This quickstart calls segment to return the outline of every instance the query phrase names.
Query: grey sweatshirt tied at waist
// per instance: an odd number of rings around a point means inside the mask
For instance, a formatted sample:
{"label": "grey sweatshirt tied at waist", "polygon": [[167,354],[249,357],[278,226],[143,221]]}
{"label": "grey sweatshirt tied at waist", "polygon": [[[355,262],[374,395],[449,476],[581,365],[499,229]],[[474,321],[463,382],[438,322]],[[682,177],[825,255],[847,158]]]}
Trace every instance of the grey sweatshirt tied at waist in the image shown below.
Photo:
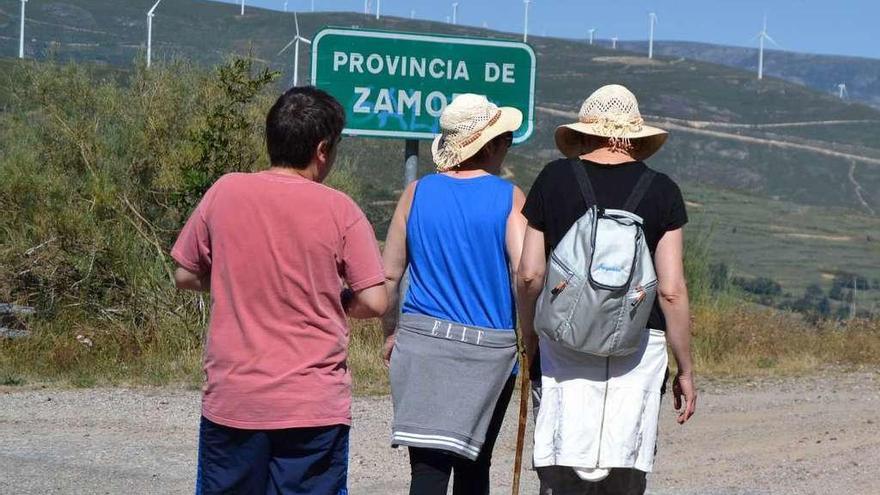
{"label": "grey sweatshirt tied at waist", "polygon": [[502,330],[464,325],[421,315],[405,314],[400,318],[391,359],[390,374],[394,412],[392,431],[392,446],[410,446],[444,450],[475,460],[480,453],[496,403],[515,365],[517,350],[516,333],[512,330]]}

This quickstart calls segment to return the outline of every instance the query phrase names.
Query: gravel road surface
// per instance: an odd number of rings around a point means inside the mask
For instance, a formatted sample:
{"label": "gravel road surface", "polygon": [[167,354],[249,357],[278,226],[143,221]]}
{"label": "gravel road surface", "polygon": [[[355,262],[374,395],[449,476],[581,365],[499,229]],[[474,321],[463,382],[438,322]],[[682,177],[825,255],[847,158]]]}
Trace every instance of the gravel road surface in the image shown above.
{"label": "gravel road surface", "polygon": [[[872,372],[847,373],[831,372],[818,376],[731,383],[703,383],[696,417],[684,428],[675,424],[670,403],[664,403],[658,461],[649,482],[649,493],[657,495],[688,494],[736,495],[757,494],[880,494],[880,369]],[[0,388],[0,494],[178,494],[192,493],[194,481],[199,392],[174,389],[56,389],[29,386]],[[354,495],[406,494],[408,474],[406,452],[387,447],[391,412],[389,397],[355,399],[349,488]],[[510,493],[518,397],[514,397],[496,452],[493,470],[493,495]],[[537,493],[537,479],[531,470],[523,473],[524,494]]]}

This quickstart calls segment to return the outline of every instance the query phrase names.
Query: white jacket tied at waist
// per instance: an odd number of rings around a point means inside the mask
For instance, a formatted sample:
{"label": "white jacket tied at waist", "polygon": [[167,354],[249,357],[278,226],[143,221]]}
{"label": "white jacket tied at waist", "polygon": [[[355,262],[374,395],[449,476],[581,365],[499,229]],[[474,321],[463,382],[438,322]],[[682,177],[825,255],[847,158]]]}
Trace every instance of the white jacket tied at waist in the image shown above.
{"label": "white jacket tied at waist", "polygon": [[662,384],[667,366],[666,339],[663,331],[653,330],[645,333],[639,350],[631,355],[607,358],[580,353],[543,340],[540,345],[542,374],[540,403],[535,426],[534,467],[563,466],[590,468],[633,468],[648,472],[652,470],[655,451]]}

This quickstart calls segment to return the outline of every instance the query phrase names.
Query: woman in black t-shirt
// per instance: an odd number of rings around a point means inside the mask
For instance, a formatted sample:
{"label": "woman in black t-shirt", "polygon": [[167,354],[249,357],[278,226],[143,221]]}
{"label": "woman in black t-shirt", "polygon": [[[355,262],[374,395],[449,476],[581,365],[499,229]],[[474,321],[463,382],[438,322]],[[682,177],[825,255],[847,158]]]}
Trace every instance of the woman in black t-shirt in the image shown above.
{"label": "woman in black t-shirt", "polygon": [[694,412],[696,399],[689,339],[689,307],[683,267],[683,227],[688,220],[680,189],[667,175],[657,174],[635,213],[645,221],[643,227],[658,277],[658,300],[650,317],[642,350],[630,356],[603,358],[578,353],[541,340],[540,351],[533,325],[536,300],[542,288],[547,258],[560,240],[587,210],[579,190],[572,166],[585,167],[599,207],[621,209],[647,166],[642,162],[663,146],[667,132],[643,124],[634,95],[622,86],[612,85],[600,88],[583,103],[578,122],[557,128],[556,144],[567,158],[549,163],[535,180],[522,211],[529,222],[517,279],[520,317],[526,348],[538,397],[545,397],[536,419],[534,462],[541,481],[541,493],[617,493],[644,494],[646,473],[652,468],[661,388],[665,380],[667,342],[679,367],[673,382],[675,409],[681,409],[677,422],[685,423]]}

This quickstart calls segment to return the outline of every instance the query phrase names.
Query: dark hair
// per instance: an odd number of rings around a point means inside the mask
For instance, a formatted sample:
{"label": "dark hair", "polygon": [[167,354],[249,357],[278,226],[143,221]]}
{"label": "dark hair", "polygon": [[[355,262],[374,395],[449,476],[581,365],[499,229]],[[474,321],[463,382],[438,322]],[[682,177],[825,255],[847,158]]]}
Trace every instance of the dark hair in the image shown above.
{"label": "dark hair", "polygon": [[313,158],[320,142],[325,140],[333,146],[337,143],[345,124],[344,110],[338,101],[326,92],[311,86],[291,88],[278,99],[269,112],[266,119],[266,142],[271,165],[301,169],[307,167]]}
{"label": "dark hair", "polygon": [[490,144],[494,144],[496,147],[503,141],[507,139],[512,139],[507,135],[512,136],[513,132],[505,132],[491,139],[471,157],[467,159],[464,163],[479,163],[485,160],[489,155],[489,148]]}

